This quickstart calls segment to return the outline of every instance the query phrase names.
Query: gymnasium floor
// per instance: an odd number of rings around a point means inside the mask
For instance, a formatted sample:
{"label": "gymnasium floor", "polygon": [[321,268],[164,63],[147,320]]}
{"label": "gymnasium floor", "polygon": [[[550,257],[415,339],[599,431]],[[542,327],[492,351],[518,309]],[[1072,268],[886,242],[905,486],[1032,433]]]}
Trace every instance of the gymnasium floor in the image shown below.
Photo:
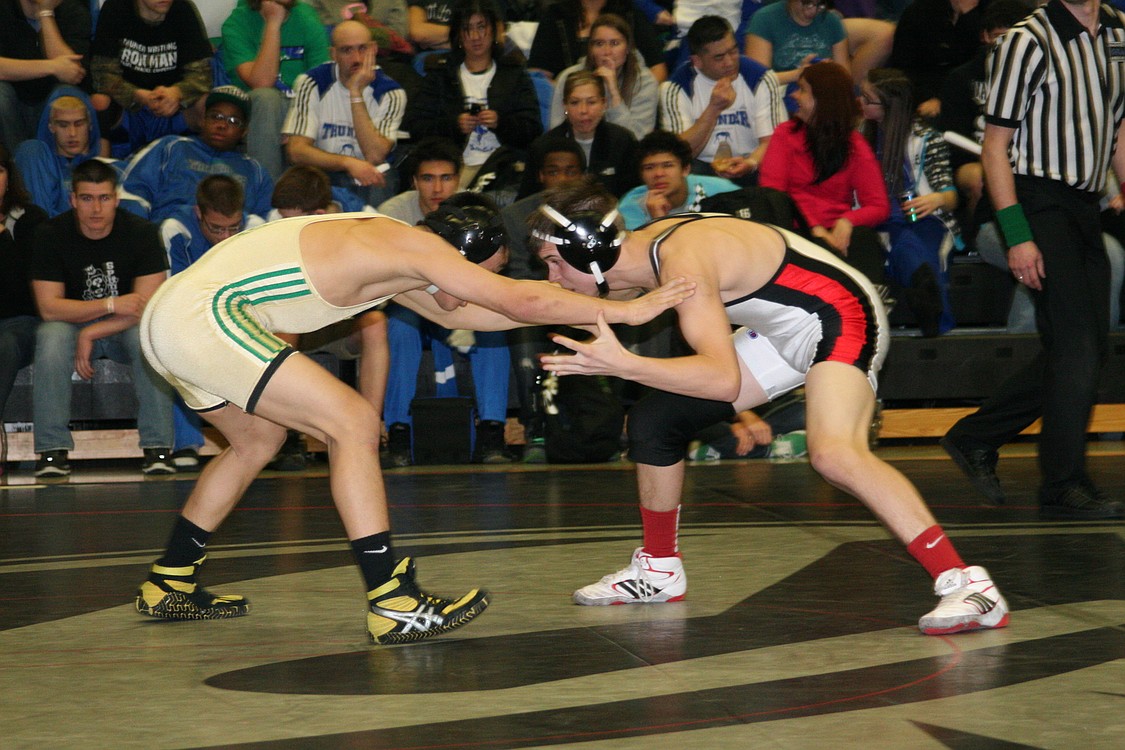
{"label": "gymnasium floor", "polygon": [[[1122,523],[1042,523],[1035,514],[1036,463],[1028,446],[1015,446],[1000,463],[1010,505],[999,509],[980,508],[951,462],[933,447],[880,449],[923,490],[967,561],[988,567],[1015,611],[1007,629],[948,637],[921,637],[914,623],[934,603],[927,576],[857,503],[821,482],[806,463],[730,462],[690,468],[681,542],[691,583],[686,603],[587,609],[570,604],[569,592],[625,565],[639,535],[631,470],[627,464],[574,468],[447,467],[393,472],[387,478],[398,552],[417,555],[422,586],[449,595],[478,584],[491,590],[494,603],[481,618],[456,634],[406,647],[372,647],[365,642],[362,589],[330,500],[322,464],[298,476],[265,475],[213,540],[203,583],[217,591],[247,595],[253,614],[231,621],[172,623],[144,619],[133,610],[132,593],[163,544],[176,512],[191,487],[191,475],[141,480],[134,466],[78,466],[68,482],[35,485],[26,468],[0,486],[0,748],[613,748],[1063,748],[1125,748],[1125,548]],[[1091,472],[1114,497],[1125,498],[1124,444],[1095,443]]]}

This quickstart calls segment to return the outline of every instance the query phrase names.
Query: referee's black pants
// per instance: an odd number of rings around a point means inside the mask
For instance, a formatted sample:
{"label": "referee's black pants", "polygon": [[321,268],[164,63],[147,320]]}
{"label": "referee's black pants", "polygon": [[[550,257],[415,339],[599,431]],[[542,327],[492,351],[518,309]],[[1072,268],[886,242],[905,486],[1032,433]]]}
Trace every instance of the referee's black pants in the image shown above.
{"label": "referee's black pants", "polygon": [[1041,416],[1043,421],[1039,442],[1039,463],[1043,478],[1041,499],[1051,498],[1063,488],[1088,481],[1085,467],[1086,430],[1096,397],[1100,369],[1106,358],[1108,343],[1109,266],[1103,242],[1096,195],[1074,189],[1058,181],[1016,176],[1016,191],[1044,261],[1045,275],[1042,292],[1033,292],[1041,350],[1031,363],[1011,375],[978,411],[960,420],[948,433],[955,439],[974,441],[997,450]]}

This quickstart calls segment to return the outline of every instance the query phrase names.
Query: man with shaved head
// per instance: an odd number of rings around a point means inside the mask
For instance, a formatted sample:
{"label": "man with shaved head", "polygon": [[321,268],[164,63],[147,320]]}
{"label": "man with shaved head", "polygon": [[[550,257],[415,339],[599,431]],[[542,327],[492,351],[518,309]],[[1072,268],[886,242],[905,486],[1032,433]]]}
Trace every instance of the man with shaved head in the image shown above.
{"label": "man with shaved head", "polygon": [[398,192],[388,161],[406,107],[406,95],[401,86],[378,68],[375,62],[378,47],[367,27],[356,21],[346,21],[336,26],[332,34],[331,61],[318,66],[299,76],[293,85],[296,95],[282,131],[288,138],[286,149],[290,161],[296,165],[319,167],[328,173],[334,186],[349,189],[370,205],[377,205]]}

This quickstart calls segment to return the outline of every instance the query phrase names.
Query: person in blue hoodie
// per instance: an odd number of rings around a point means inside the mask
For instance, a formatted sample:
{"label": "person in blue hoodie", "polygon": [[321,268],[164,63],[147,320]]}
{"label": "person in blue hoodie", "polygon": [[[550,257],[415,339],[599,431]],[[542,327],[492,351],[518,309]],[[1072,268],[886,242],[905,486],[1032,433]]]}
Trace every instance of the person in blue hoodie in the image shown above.
{"label": "person in blue hoodie", "polygon": [[14,158],[33,203],[44,209],[51,218],[71,209],[71,172],[76,166],[99,155],[100,132],[95,112],[86,93],[73,86],[58,86],[49,97],[40,118],[36,138],[24,141],[15,151]]}
{"label": "person in blue hoodie", "polygon": [[[203,179],[197,187],[194,205],[181,207],[160,224],[161,239],[168,254],[171,274],[179,273],[195,262],[215,245],[243,230],[263,223],[262,218],[244,212],[244,195],[240,182],[227,175],[213,175]],[[177,470],[195,470],[199,464],[199,451],[204,442],[199,415],[184,406],[182,400],[177,396],[174,412],[174,441],[171,459]]]}
{"label": "person in blue hoodie", "polygon": [[202,128],[199,136],[166,136],[155,141],[135,155],[125,170],[123,180],[122,207],[157,224],[179,209],[194,204],[196,189],[201,180],[212,174],[228,174],[241,184],[245,195],[245,209],[262,217],[269,212],[273,180],[260,163],[236,150],[246,133],[251,114],[250,97],[235,86],[226,85],[212,89],[207,98]]}

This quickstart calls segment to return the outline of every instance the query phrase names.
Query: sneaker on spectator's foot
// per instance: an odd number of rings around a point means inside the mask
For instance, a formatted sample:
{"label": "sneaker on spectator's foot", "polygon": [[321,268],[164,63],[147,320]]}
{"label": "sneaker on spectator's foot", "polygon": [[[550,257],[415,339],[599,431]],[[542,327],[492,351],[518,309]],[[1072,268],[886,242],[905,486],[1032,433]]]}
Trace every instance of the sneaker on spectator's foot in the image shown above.
{"label": "sneaker on spectator's foot", "polygon": [[768,449],[768,457],[772,459],[796,459],[805,457],[808,453],[807,446],[807,437],[805,429],[791,432],[775,436]]}
{"label": "sneaker on spectator's foot", "polygon": [[176,469],[171,456],[171,452],[169,448],[145,448],[143,451],[144,457],[141,470],[144,475],[153,475],[176,474]]}
{"label": "sneaker on spectator's foot", "polygon": [[997,451],[984,446],[971,446],[960,440],[947,434],[939,442],[942,448],[948,453],[955,463],[969,479],[972,485],[986,500],[989,505],[1002,505],[1005,499],[996,471],[998,456]]}
{"label": "sneaker on spectator's foot", "polygon": [[1110,500],[1106,495],[1091,484],[1085,483],[1067,487],[1059,491],[1051,493],[1040,491],[1040,517],[1044,519],[1061,520],[1091,520],[1118,519],[1123,517],[1123,508],[1120,502]]}
{"label": "sneaker on spectator's foot", "polygon": [[438,597],[422,592],[415,583],[415,566],[412,558],[406,557],[399,561],[391,579],[368,593],[369,609],[367,616],[367,632],[372,641],[377,644],[394,644],[410,642],[436,636],[463,626],[483,612],[489,604],[488,592],[473,589],[457,600]]}
{"label": "sneaker on spectator's foot", "polygon": [[243,597],[235,595],[218,595],[205,590],[197,583],[195,575],[205,557],[187,567],[166,567],[154,563],[147,579],[138,590],[136,598],[136,608],[139,613],[156,618],[179,620],[205,620],[230,618],[249,614],[249,601]]}
{"label": "sneaker on spectator's foot", "polygon": [[544,438],[532,438],[525,446],[522,458],[522,462],[526,464],[544,464],[548,462],[546,451]]}
{"label": "sneaker on spectator's foot", "polygon": [[306,464],[306,459],[302,437],[300,433],[294,430],[287,430],[286,439],[279,451],[267,466],[270,470],[282,472],[293,472],[304,471]]}
{"label": "sneaker on spectator's foot", "polygon": [[34,475],[41,478],[60,477],[68,476],[71,472],[67,450],[54,450],[43,452],[35,464]]}
{"label": "sneaker on spectator's foot", "polygon": [[718,461],[722,458],[722,454],[720,450],[711,444],[698,440],[694,440],[689,443],[687,455],[688,460],[694,462],[707,462]]}
{"label": "sneaker on spectator's foot", "polygon": [[386,460],[382,462],[384,468],[399,468],[412,466],[411,426],[405,423],[393,423],[388,428],[388,434]]}
{"label": "sneaker on spectator's foot", "polygon": [[576,604],[591,606],[642,603],[659,603],[682,601],[686,594],[686,577],[681,560],[678,556],[662,558],[656,558],[644,552],[642,547],[634,551],[630,565],[616,573],[603,577],[600,581],[577,590],[572,597]]}
{"label": "sneaker on spectator's foot", "polygon": [[192,471],[198,468],[200,463],[198,451],[194,448],[185,448],[173,452],[171,458],[173,466],[178,470]]}
{"label": "sneaker on spectator's foot", "polygon": [[921,632],[928,635],[942,635],[974,630],[1005,627],[1009,621],[1009,612],[1007,603],[984,568],[977,565],[963,568],[952,568],[939,575],[935,582],[934,593],[942,598],[937,607],[919,620],[918,626]]}
{"label": "sneaker on spectator's foot", "polygon": [[509,463],[513,460],[505,451],[506,446],[504,430],[505,426],[503,422],[490,420],[481,420],[477,427],[474,453],[473,458],[474,463],[495,464]]}

